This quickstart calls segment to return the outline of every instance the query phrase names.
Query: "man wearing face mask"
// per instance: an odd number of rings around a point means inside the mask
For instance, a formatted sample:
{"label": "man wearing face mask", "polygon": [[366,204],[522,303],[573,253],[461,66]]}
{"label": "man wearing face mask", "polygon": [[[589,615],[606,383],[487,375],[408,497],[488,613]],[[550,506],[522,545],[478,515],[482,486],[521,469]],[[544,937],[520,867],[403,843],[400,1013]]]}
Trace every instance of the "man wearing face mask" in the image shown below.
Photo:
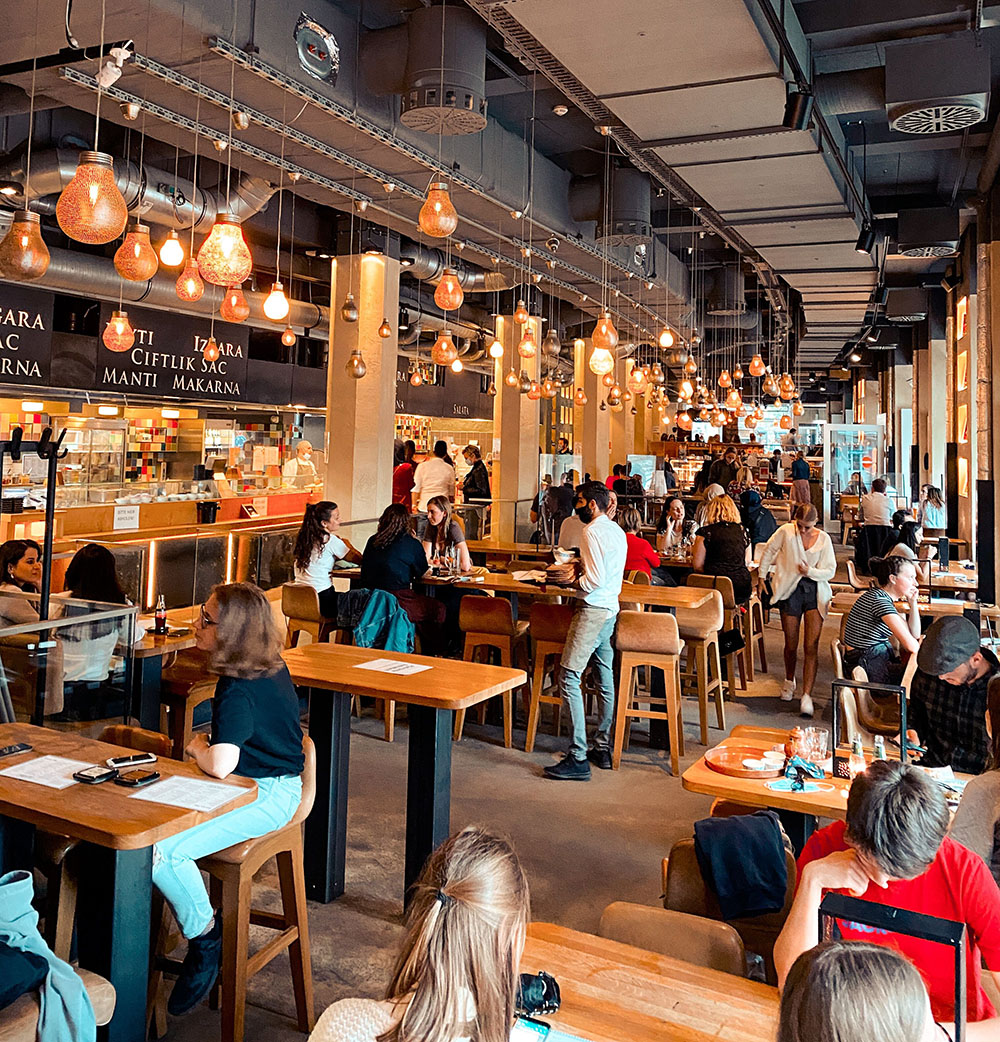
{"label": "man wearing face mask", "polygon": [[[580,560],[549,570],[555,579],[577,579],[583,596],[577,600],[561,659],[560,691],[570,715],[570,747],[562,761],[544,769],[545,776],[558,780],[590,780],[592,762],[601,769],[611,769],[609,742],[614,706],[613,654],[611,644],[619,607],[627,544],[624,531],[608,517],[612,495],[602,482],[586,482],[578,488],[575,504],[576,515],[584,526],[580,538]],[[589,753],[581,682],[582,673],[591,662],[594,666],[598,689],[598,724]]]}
{"label": "man wearing face mask", "polygon": [[314,483],[317,479],[317,473],[315,464],[312,459],[312,444],[307,440],[303,439],[298,442],[295,456],[285,462],[282,473],[284,480],[300,485]]}
{"label": "man wearing face mask", "polygon": [[921,759],[922,766],[951,767],[955,771],[980,775],[986,768],[989,752],[989,743],[984,724],[989,682],[1000,670],[1000,663],[989,647],[981,646],[978,626],[962,616],[945,616],[936,620],[927,630],[917,655],[918,669],[911,686],[909,722],[917,732],[927,750]]}

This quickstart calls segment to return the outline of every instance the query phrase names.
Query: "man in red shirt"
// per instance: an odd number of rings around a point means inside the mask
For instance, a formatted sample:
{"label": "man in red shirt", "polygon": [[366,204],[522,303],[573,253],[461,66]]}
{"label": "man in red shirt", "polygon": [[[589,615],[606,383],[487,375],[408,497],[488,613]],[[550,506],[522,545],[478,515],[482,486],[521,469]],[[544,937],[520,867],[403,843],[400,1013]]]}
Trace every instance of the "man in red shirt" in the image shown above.
{"label": "man in red shirt", "polygon": [[[781,986],[796,957],[818,944],[818,909],[825,891],[834,890],[873,902],[963,923],[967,925],[967,1013],[969,1042],[1000,1037],[1000,1020],[981,984],[982,961],[1000,985],[1000,892],[984,860],[946,836],[950,816],[941,786],[916,767],[893,761],[876,761],[851,784],[846,822],[837,822],[813,834],[798,860],[798,889],[787,920],[775,944],[774,959]],[[943,945],[840,921],[842,937],[890,945],[915,963],[927,987],[935,1020],[954,1022],[954,967],[952,951]]]}

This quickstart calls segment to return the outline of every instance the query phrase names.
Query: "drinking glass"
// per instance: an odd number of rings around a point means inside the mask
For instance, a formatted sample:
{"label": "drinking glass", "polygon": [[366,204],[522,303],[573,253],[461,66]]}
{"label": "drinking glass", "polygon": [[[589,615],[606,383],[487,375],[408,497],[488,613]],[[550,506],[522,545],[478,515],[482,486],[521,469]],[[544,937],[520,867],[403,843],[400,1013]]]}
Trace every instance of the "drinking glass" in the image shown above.
{"label": "drinking glass", "polygon": [[819,727],[807,727],[804,732],[805,746],[808,751],[808,759],[815,764],[820,764],[826,759],[829,739],[829,733],[826,729]]}

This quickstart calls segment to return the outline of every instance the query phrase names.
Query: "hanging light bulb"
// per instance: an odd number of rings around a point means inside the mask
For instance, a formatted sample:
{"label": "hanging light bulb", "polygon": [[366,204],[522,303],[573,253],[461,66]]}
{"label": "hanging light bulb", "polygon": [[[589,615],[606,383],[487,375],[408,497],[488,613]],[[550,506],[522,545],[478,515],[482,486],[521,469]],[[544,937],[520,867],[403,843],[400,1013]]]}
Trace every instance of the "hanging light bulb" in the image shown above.
{"label": "hanging light bulb", "polygon": [[252,267],[252,257],[243,235],[240,218],[232,214],[218,214],[208,236],[199,249],[197,259],[200,274],[205,281],[221,286],[240,284],[249,277]]}
{"label": "hanging light bulb", "polygon": [[355,379],[360,379],[364,377],[367,371],[367,367],[359,348],[352,349],[352,351],[345,368],[347,375]]}
{"label": "hanging light bulb", "polygon": [[286,319],[289,313],[290,305],[283,289],[283,284],[279,281],[275,281],[272,285],[271,291],[264,301],[263,310],[266,317],[272,321],[278,322]]}
{"label": "hanging light bulb", "polygon": [[60,195],[56,207],[57,220],[61,229],[71,239],[90,244],[104,244],[116,239],[124,231],[128,216],[126,203],[116,184],[112,156],[101,152],[81,151],[73,178]]}
{"label": "hanging light bulb", "polygon": [[200,299],[204,292],[204,283],[199,273],[196,261],[192,258],[188,262],[184,270],[178,278],[175,285],[177,298],[186,302],[194,302]]}
{"label": "hanging light bulb", "polygon": [[787,414],[783,414],[779,420],[779,427],[783,430],[789,430],[792,426],[792,418]]}
{"label": "hanging light bulb", "polygon": [[759,353],[755,353],[753,356],[749,365],[749,371],[751,376],[758,377],[764,375],[766,367]]}
{"label": "hanging light bulb", "polygon": [[694,390],[692,385],[689,380],[683,380],[680,385],[679,391],[681,399],[682,398],[690,400],[693,396]]}
{"label": "hanging light bulb", "polygon": [[622,395],[622,397],[625,402],[629,402],[633,400],[633,394],[631,390],[626,387]]}
{"label": "hanging light bulb", "polygon": [[744,377],[744,373],[742,368],[738,363],[733,371],[732,375],[733,381],[741,381]]}
{"label": "hanging light bulb", "polygon": [[804,406],[800,399],[796,399],[792,402],[791,409],[793,416],[802,416],[804,413]]}
{"label": "hanging light bulb", "polygon": [[534,337],[534,333],[530,327],[526,327],[522,337],[518,344],[517,348],[519,355],[523,358],[534,358],[537,352],[537,346]]}
{"label": "hanging light bulb", "polygon": [[203,359],[208,362],[214,362],[218,360],[220,356],[220,351],[213,334],[209,338],[205,344],[202,351]]}
{"label": "hanging light bulb", "polygon": [[607,410],[607,406],[606,402],[602,400],[599,407],[602,412]]}
{"label": "hanging light bulb", "polygon": [[503,344],[495,337],[489,348],[489,354],[491,358],[496,359],[502,358],[504,354]]}
{"label": "hanging light bulb", "polygon": [[451,371],[457,374],[463,372],[464,368],[464,364],[460,357],[456,357],[450,366]]}
{"label": "hanging light bulb", "polygon": [[454,269],[446,268],[434,292],[434,300],[438,307],[444,310],[454,310],[460,308],[464,300],[464,292]]}
{"label": "hanging light bulb", "polygon": [[519,381],[520,392],[526,394],[530,389],[533,382],[525,370],[522,370],[520,374]]}
{"label": "hanging light bulb", "polygon": [[133,345],[135,337],[134,331],[129,322],[127,312],[123,310],[114,310],[111,315],[102,335],[102,341],[108,350],[118,353],[128,351]]}
{"label": "hanging light bulb", "polygon": [[609,397],[616,398],[620,398],[622,395],[622,390],[620,386],[616,382],[612,384],[609,390]]}
{"label": "hanging light bulb", "polygon": [[661,388],[666,382],[666,377],[660,364],[656,361],[651,368],[650,377],[651,382]]}
{"label": "hanging light bulb", "polygon": [[646,387],[646,377],[641,367],[634,367],[629,375],[628,382],[629,388],[637,394],[641,394]]}
{"label": "hanging light bulb", "polygon": [[744,427],[749,430],[753,430],[757,427],[758,421],[755,415],[751,414],[744,417]]}
{"label": "hanging light bulb", "polygon": [[724,426],[725,422],[725,418],[723,412],[718,409],[714,409],[711,413],[711,422],[713,426]]}
{"label": "hanging light bulb", "polygon": [[610,405],[611,411],[618,413],[623,411],[623,405],[621,399],[615,399],[610,401]]}
{"label": "hanging light bulb", "polygon": [[778,396],[780,392],[778,384],[773,374],[768,373],[762,384],[762,390],[764,393],[774,397]]}
{"label": "hanging light bulb", "polygon": [[665,349],[673,347],[675,340],[673,332],[668,326],[664,326],[664,327],[659,335],[658,342],[660,347]]}
{"label": "hanging light bulb", "polygon": [[281,336],[281,341],[284,346],[291,347],[295,345],[297,337],[294,331],[291,327],[286,327]]}
{"label": "hanging light bulb", "polygon": [[488,387],[487,392],[488,396],[493,397],[497,397],[497,389],[495,384],[492,380]]}
{"label": "hanging light bulb", "polygon": [[349,291],[341,308],[341,316],[344,322],[349,323],[354,323],[358,321],[359,316],[359,312],[352,293]]}
{"label": "hanging light bulb", "polygon": [[758,422],[763,419],[765,414],[763,408],[760,404],[756,404],[754,411],[754,415]]}
{"label": "hanging light bulb", "polygon": [[555,328],[550,328],[543,339],[541,347],[544,355],[551,359],[557,358],[561,352],[561,344],[559,336]]}
{"label": "hanging light bulb", "polygon": [[610,370],[602,375],[602,383],[604,387],[610,388],[614,385],[615,381],[614,373]]}
{"label": "hanging light bulb", "polygon": [[600,316],[591,335],[592,344],[595,349],[604,349],[611,352],[618,346],[619,338],[611,317],[610,312],[604,311]]}
{"label": "hanging light bulb", "polygon": [[171,229],[160,248],[159,253],[160,263],[167,267],[176,267],[182,264],[185,258],[184,249],[175,230]]}
{"label": "hanging light bulb", "polygon": [[158,267],[158,261],[150,242],[148,226],[135,222],[128,230],[122,243],[114,255],[114,266],[121,277],[130,281],[146,281],[154,276]]}
{"label": "hanging light bulb", "polygon": [[412,372],[409,380],[410,384],[415,387],[419,387],[424,382],[420,372],[419,367]]}
{"label": "hanging light bulb", "polygon": [[220,316],[226,321],[237,323],[245,321],[250,313],[250,307],[243,293],[241,286],[233,285],[228,288],[220,306]]}
{"label": "hanging light bulb", "polygon": [[729,372],[727,369],[723,369],[718,378],[717,382],[719,387],[724,388],[729,388],[732,384],[732,380]]}
{"label": "hanging light bulb", "polygon": [[742,405],[742,398],[740,393],[737,389],[733,388],[727,396],[725,403],[727,407],[734,409]]}
{"label": "hanging light bulb", "polygon": [[738,417],[744,416],[745,408],[742,402],[734,408],[734,415]]}
{"label": "hanging light bulb", "polygon": [[458,215],[450,199],[447,182],[432,182],[428,187],[427,196],[418,214],[418,223],[421,230],[431,237],[444,238],[452,234],[457,227]]}
{"label": "hanging light bulb", "polygon": [[14,213],[12,223],[7,233],[0,242],[0,276],[21,281],[29,281],[41,277],[49,267],[50,255],[40,233],[40,219],[38,214],[25,210],[19,210]]}
{"label": "hanging light bulb", "polygon": [[588,361],[588,365],[590,369],[595,375],[604,376],[610,374],[614,367],[615,362],[610,350],[606,348],[595,346]]}
{"label": "hanging light bulb", "polygon": [[554,399],[558,393],[559,387],[551,378],[547,377],[542,381],[541,387],[542,397],[549,399]]}
{"label": "hanging light bulb", "polygon": [[513,316],[515,322],[521,325],[527,323],[530,316],[523,300],[518,300]]}
{"label": "hanging light bulb", "polygon": [[708,421],[711,416],[710,410],[706,407],[701,407],[698,412],[698,418],[703,421]]}
{"label": "hanging light bulb", "polygon": [[784,372],[778,382],[779,393],[783,400],[790,400],[794,395],[796,390],[794,381],[788,372]]}
{"label": "hanging light bulb", "polygon": [[582,386],[581,387],[577,387],[574,396],[574,405],[578,407],[582,407],[587,405],[589,400]]}
{"label": "hanging light bulb", "polygon": [[685,373],[690,376],[696,375],[699,366],[693,356],[689,356],[683,368]]}
{"label": "hanging light bulb", "polygon": [[515,388],[519,386],[520,380],[518,373],[512,368],[506,375],[504,379],[505,385],[510,388]]}
{"label": "hanging light bulb", "polygon": [[681,430],[690,431],[693,425],[693,420],[689,413],[685,410],[677,413],[675,420],[676,424]]}
{"label": "hanging light bulb", "polygon": [[458,351],[453,341],[451,330],[443,330],[439,335],[431,350],[431,358],[434,363],[442,366],[451,364],[458,356]]}
{"label": "hanging light bulb", "polygon": [[393,334],[393,328],[385,317],[378,329],[378,335],[383,339],[389,339]]}

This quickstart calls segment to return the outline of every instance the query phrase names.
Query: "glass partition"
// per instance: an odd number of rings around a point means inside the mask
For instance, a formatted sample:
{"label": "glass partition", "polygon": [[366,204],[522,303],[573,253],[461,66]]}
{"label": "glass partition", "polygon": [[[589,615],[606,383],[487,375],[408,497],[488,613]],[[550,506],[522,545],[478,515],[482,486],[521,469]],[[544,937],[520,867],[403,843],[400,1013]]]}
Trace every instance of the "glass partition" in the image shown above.
{"label": "glass partition", "polygon": [[854,498],[870,491],[872,480],[879,475],[884,453],[884,425],[826,424],[824,432],[823,484],[823,527],[833,530],[839,527],[842,497],[848,497],[854,506]]}

